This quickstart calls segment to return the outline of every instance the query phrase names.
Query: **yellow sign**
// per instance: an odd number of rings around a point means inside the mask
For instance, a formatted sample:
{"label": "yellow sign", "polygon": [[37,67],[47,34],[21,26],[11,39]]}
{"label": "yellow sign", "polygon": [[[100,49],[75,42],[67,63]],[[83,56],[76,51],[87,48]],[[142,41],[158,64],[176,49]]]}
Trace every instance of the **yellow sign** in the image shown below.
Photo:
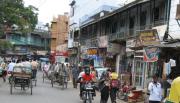
{"label": "yellow sign", "polygon": [[156,30],[144,30],[146,31],[141,31],[140,34],[140,39],[141,45],[149,45],[160,44],[160,41],[158,36]]}
{"label": "yellow sign", "polygon": [[87,52],[88,55],[96,55],[97,53],[97,49],[88,49]]}

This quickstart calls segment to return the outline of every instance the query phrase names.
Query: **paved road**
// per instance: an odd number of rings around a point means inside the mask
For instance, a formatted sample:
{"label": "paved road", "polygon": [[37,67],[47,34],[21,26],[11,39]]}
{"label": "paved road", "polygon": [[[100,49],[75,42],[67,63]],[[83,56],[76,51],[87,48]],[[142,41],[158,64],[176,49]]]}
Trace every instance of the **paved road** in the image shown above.
{"label": "paved road", "polygon": [[[54,85],[54,87],[52,88],[49,80],[45,80],[44,84],[42,81],[42,73],[38,73],[38,77],[37,86],[33,88],[33,95],[30,95],[30,90],[26,91],[17,90],[13,90],[13,95],[10,95],[10,91],[9,84],[7,83],[3,83],[1,77],[0,80],[0,103],[83,103],[79,98],[78,93],[79,95],[79,90],[77,89],[73,89],[71,84],[66,90],[61,90],[61,89],[58,85]],[[97,93],[97,96],[93,102],[94,103],[99,103],[100,97],[99,98],[99,93]]]}

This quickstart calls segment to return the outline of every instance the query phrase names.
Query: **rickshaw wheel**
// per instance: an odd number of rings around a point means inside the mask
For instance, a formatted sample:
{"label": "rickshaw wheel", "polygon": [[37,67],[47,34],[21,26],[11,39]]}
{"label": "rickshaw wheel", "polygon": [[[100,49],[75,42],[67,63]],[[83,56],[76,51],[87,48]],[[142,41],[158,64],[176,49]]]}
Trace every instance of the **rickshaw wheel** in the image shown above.
{"label": "rickshaw wheel", "polygon": [[51,78],[51,84],[53,88],[53,78]]}
{"label": "rickshaw wheel", "polygon": [[65,89],[65,77],[63,75],[62,80],[62,89]]}
{"label": "rickshaw wheel", "polygon": [[35,87],[37,84],[37,79],[35,79]]}
{"label": "rickshaw wheel", "polygon": [[33,87],[32,80],[31,78],[30,83],[31,94],[32,96],[32,89]]}
{"label": "rickshaw wheel", "polygon": [[44,70],[43,73],[43,84],[44,82],[44,77],[45,79],[44,74]]}
{"label": "rickshaw wheel", "polygon": [[12,79],[10,82],[10,94],[12,95],[13,86]]}

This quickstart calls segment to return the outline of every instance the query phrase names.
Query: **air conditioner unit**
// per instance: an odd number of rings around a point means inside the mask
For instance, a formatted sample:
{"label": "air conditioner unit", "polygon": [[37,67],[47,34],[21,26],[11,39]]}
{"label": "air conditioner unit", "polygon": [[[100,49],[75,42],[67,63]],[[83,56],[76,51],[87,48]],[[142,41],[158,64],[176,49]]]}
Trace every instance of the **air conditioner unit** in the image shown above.
{"label": "air conditioner unit", "polygon": [[78,44],[78,42],[73,42],[73,47],[78,47],[79,42]]}

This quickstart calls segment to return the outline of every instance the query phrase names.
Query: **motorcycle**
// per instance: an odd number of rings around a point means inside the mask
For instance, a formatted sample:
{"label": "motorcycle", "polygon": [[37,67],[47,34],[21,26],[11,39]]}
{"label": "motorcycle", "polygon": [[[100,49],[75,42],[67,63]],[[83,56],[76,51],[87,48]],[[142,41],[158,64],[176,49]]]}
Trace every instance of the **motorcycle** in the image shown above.
{"label": "motorcycle", "polygon": [[93,96],[94,92],[94,85],[93,87],[92,83],[85,83],[84,85],[84,89],[82,93],[82,97],[83,103],[92,103],[93,98],[94,94]]}

